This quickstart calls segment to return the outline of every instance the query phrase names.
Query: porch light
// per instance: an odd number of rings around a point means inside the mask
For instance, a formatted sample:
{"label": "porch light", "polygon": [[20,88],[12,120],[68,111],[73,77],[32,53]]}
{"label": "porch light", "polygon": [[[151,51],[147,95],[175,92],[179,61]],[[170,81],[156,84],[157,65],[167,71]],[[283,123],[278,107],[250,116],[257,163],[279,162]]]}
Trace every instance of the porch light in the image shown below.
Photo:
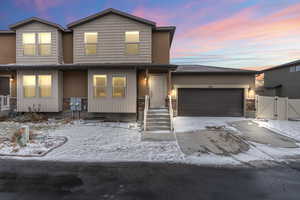
{"label": "porch light", "polygon": [[249,88],[248,93],[248,97],[249,99],[253,99],[255,96],[255,91],[251,88]]}
{"label": "porch light", "polygon": [[171,91],[171,96],[175,97],[176,95],[176,91],[177,90],[173,89]]}

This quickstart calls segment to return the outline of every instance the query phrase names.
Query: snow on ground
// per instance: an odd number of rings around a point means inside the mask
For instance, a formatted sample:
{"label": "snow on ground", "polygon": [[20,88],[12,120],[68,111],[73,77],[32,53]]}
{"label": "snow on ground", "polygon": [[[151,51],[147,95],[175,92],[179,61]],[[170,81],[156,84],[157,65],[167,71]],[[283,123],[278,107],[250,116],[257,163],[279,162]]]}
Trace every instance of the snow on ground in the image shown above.
{"label": "snow on ground", "polygon": [[[281,161],[285,158],[289,156],[300,156],[300,148],[278,148],[272,147],[268,145],[247,141],[251,148],[246,152],[240,153],[236,155],[232,155],[231,157],[225,156],[220,156],[213,154],[209,154],[205,155],[201,154],[201,156],[195,155],[190,156],[186,157],[186,162],[197,164],[220,164],[224,165],[229,164],[236,164],[247,163],[255,161]],[[250,119],[242,118],[220,117],[176,117],[175,120],[174,127],[176,132],[195,132],[198,130],[203,130],[207,126],[225,126],[225,128],[234,131],[236,131],[237,135],[241,135],[243,133],[238,132],[235,128],[228,125],[227,123],[242,120],[252,120]],[[300,122],[284,121],[275,120],[263,121],[251,119],[263,126],[281,134],[288,136],[295,139],[300,139]]]}
{"label": "snow on ground", "polygon": [[[129,125],[126,123],[94,123],[86,124],[76,123],[71,126],[65,126],[49,132],[49,136],[64,136],[68,138],[68,142],[62,146],[54,150],[42,158],[34,158],[32,159],[62,161],[85,161],[89,162],[106,161],[181,161],[184,157],[176,142],[140,142],[140,132],[136,129],[128,129]],[[20,159],[26,159],[25,157]]]}
{"label": "snow on ground", "polygon": [[246,118],[236,117],[175,117],[174,122],[174,128],[176,132],[189,132],[206,129],[206,126],[222,126],[229,127],[227,123],[230,122],[244,120],[246,120]]}
{"label": "snow on ground", "polygon": [[[60,161],[75,161],[98,162],[138,161],[161,162],[171,162],[186,163],[202,165],[235,165],[247,162],[262,160],[269,160],[280,159],[285,156],[300,154],[299,148],[295,149],[289,149],[275,148],[260,144],[248,142],[252,146],[248,151],[237,155],[227,156],[223,156],[211,154],[201,154],[201,156],[195,154],[188,156],[183,154],[177,142],[160,142],[156,141],[150,142],[141,141],[141,134],[134,125],[126,123],[89,123],[85,124],[78,121],[74,124],[70,125],[59,124],[49,128],[44,129],[37,124],[32,126],[40,127],[36,131],[46,132],[50,136],[64,136],[68,138],[68,142],[62,146],[52,151],[44,157],[34,158],[25,158],[19,157],[15,159],[28,159]],[[205,126],[223,126],[230,128],[227,122],[245,120],[245,118],[213,117],[176,117],[174,125],[177,132],[187,132],[205,129]],[[300,134],[297,134],[297,130],[300,130],[300,122],[292,122],[272,121],[265,122],[259,122],[261,125],[268,126],[268,128],[277,129],[291,137],[300,139]],[[0,136],[6,131],[5,123],[0,123]],[[2,160],[10,157],[1,157]],[[13,126],[11,123],[9,126]]]}
{"label": "snow on ground", "polygon": [[281,134],[295,139],[300,141],[300,121],[292,121],[274,120],[253,120],[260,125],[260,126],[265,127]]}

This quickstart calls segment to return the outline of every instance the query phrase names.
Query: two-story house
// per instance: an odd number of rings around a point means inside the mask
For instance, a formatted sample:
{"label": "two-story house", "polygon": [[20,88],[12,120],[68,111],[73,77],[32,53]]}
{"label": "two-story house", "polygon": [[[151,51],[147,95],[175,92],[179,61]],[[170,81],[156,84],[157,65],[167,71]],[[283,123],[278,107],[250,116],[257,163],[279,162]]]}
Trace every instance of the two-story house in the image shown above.
{"label": "two-story house", "polygon": [[[4,90],[16,99],[15,103],[17,112],[27,112],[34,107],[41,112],[60,112],[70,109],[70,98],[75,97],[81,99],[82,104],[81,108],[88,113],[97,113],[105,118],[124,119],[142,119],[145,113],[159,110],[158,116],[162,117],[171,105],[174,110],[175,115],[186,116],[242,116],[246,115],[247,100],[254,88],[254,72],[245,70],[221,68],[204,66],[179,66],[170,64],[170,50],[175,30],[174,26],[164,27],[158,27],[154,22],[113,9],[109,9],[68,24],[66,28],[54,23],[38,18],[30,18],[10,26],[10,31],[0,31],[0,75]],[[168,102],[169,96],[173,98]],[[9,85],[10,89],[5,89]]]}

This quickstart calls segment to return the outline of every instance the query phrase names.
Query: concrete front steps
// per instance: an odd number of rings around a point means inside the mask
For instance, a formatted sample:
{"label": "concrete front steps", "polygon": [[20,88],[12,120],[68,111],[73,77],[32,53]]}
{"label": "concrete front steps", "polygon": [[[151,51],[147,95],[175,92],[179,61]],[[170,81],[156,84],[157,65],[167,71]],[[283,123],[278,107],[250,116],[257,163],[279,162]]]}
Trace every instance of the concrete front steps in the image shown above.
{"label": "concrete front steps", "polygon": [[147,115],[147,119],[146,131],[166,131],[171,130],[170,121],[170,117],[168,109],[164,108],[160,109],[149,109]]}

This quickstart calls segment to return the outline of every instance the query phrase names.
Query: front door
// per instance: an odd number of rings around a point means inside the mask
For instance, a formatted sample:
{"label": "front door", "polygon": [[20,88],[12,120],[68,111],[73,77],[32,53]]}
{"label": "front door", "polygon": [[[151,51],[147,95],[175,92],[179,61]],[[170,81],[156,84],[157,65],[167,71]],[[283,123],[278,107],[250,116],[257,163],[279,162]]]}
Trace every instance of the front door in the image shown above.
{"label": "front door", "polygon": [[153,108],[161,108],[165,107],[165,99],[167,95],[167,85],[166,76],[163,74],[151,74],[150,77],[150,81],[149,85],[150,89],[150,107]]}

